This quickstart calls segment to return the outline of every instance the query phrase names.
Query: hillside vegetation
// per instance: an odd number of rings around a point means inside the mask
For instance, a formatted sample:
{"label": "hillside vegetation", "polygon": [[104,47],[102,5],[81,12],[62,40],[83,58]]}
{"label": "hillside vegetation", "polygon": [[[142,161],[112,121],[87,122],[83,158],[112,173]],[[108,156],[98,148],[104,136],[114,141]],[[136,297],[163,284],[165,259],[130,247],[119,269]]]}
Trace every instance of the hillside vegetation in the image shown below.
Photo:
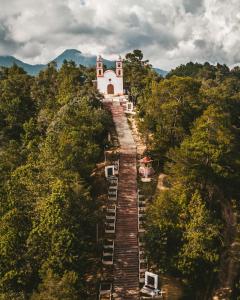
{"label": "hillside vegetation", "polygon": [[92,186],[91,173],[102,153],[109,122],[109,117],[101,106],[99,95],[91,83],[91,74],[84,68],[77,68],[73,62],[65,62],[60,70],[56,70],[54,64],[50,65],[35,78],[31,77],[18,67],[5,68],[0,71],[0,183],[1,205],[0,238],[0,299],[87,299],[88,295],[85,277],[94,265],[96,257],[96,223],[99,217],[98,204],[92,194]]}
{"label": "hillside vegetation", "polygon": [[239,227],[238,223],[240,194],[239,190],[240,182],[240,71],[239,66],[231,70],[225,65],[217,65],[188,63],[173,70],[168,74],[166,79],[151,82],[144,90],[138,98],[138,120],[152,157],[161,162],[170,188],[156,196],[148,211],[147,230],[146,238],[149,258],[159,271],[181,278],[185,286],[185,299],[210,299],[216,290],[223,288],[233,289],[232,299],[236,299],[240,292],[235,290],[239,280],[239,258],[236,254],[239,250]]}
{"label": "hillside vegetation", "polygon": [[[1,209],[0,232],[0,299],[29,299],[33,300],[48,299],[90,299],[87,278],[90,270],[94,269],[97,258],[96,225],[102,216],[93,191],[95,189],[91,175],[97,163],[101,160],[111,120],[101,104],[101,97],[92,83],[96,70],[65,61],[59,71],[53,62],[36,77],[29,76],[23,69],[16,66],[0,69],[0,191]],[[147,145],[148,152],[154,160],[160,162],[160,171],[164,171],[169,188],[156,195],[147,211],[146,235],[148,258],[157,271],[180,279],[184,287],[184,299],[210,299],[217,289],[227,287],[233,288],[232,299],[238,299],[240,282],[238,247],[240,239],[238,220],[240,209],[240,67],[230,70],[226,65],[193,64],[182,65],[169,73],[165,79],[158,75],[138,49],[126,55],[124,62],[124,79],[130,98],[137,106],[137,123]]]}

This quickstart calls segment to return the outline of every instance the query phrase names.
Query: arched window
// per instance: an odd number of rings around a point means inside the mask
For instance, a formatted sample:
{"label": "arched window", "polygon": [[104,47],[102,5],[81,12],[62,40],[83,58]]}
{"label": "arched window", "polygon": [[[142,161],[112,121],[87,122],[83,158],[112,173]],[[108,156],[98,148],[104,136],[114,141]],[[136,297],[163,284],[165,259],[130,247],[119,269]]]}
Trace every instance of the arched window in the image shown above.
{"label": "arched window", "polygon": [[102,67],[100,62],[99,64],[98,62],[98,67],[101,68]]}
{"label": "arched window", "polygon": [[102,73],[100,69],[98,72],[99,75],[102,75]]}
{"label": "arched window", "polygon": [[121,76],[121,70],[118,70],[118,75]]}
{"label": "arched window", "polygon": [[118,63],[118,68],[121,68],[121,63]]}

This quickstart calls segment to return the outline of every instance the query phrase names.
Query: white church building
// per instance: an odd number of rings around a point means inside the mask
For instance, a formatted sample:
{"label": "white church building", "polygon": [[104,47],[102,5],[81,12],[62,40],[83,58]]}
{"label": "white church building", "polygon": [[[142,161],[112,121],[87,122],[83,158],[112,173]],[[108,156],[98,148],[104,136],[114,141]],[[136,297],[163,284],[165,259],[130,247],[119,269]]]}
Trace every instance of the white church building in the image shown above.
{"label": "white church building", "polygon": [[103,64],[103,60],[101,56],[100,55],[97,59],[96,65],[97,79],[97,87],[100,93],[101,93],[105,96],[109,95],[120,96],[124,95],[123,84],[123,63],[121,57],[116,61],[116,69],[115,71],[111,70],[106,70],[104,73]]}

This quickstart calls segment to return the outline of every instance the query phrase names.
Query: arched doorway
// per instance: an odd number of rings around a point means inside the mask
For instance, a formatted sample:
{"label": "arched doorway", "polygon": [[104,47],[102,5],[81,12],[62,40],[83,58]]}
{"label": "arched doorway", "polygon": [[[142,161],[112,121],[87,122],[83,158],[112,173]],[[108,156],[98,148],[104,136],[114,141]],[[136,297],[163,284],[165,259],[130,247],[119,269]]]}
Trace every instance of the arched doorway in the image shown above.
{"label": "arched doorway", "polygon": [[113,84],[108,84],[107,89],[107,93],[110,94],[114,94],[114,88]]}

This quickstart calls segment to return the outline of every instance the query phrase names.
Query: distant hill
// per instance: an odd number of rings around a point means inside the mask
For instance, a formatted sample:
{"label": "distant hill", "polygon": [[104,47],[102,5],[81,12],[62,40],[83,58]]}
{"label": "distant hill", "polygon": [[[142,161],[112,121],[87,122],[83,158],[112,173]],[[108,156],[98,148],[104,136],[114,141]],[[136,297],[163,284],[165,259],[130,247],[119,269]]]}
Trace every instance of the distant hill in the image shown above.
{"label": "distant hill", "polygon": [[[58,68],[60,68],[65,60],[69,61],[71,60],[75,62],[78,66],[80,64],[84,66],[89,67],[95,66],[97,56],[92,56],[83,54],[79,51],[74,49],[68,49],[51,61],[55,61],[57,64]],[[23,68],[28,74],[32,75],[36,75],[42,70],[47,67],[47,64],[41,64],[33,65],[25,63],[12,56],[0,56],[0,66],[9,67],[13,65],[14,63]],[[115,62],[113,61],[108,60],[104,59],[104,64],[109,68],[115,66]],[[165,77],[168,72],[157,68],[155,68],[156,72]]]}
{"label": "distant hill", "polygon": [[[87,67],[91,67],[96,65],[96,62],[97,56],[90,56],[82,54],[83,53],[79,51],[74,49],[67,49],[69,50],[65,50],[64,52],[54,59],[54,60],[60,68],[64,61],[65,60],[69,61],[71,60],[75,62],[78,66],[80,64]],[[109,69],[109,67],[113,67],[115,64],[115,62],[104,59],[104,63]]]}
{"label": "distant hill", "polygon": [[157,68],[154,68],[155,71],[160,75],[164,77],[170,72]]}
{"label": "distant hill", "polygon": [[18,66],[23,68],[27,73],[31,75],[35,75],[39,73],[40,71],[46,67],[46,65],[41,64],[33,65],[25,63],[19,60],[12,56],[0,56],[0,66],[6,67],[10,67],[14,64],[18,65]]}

